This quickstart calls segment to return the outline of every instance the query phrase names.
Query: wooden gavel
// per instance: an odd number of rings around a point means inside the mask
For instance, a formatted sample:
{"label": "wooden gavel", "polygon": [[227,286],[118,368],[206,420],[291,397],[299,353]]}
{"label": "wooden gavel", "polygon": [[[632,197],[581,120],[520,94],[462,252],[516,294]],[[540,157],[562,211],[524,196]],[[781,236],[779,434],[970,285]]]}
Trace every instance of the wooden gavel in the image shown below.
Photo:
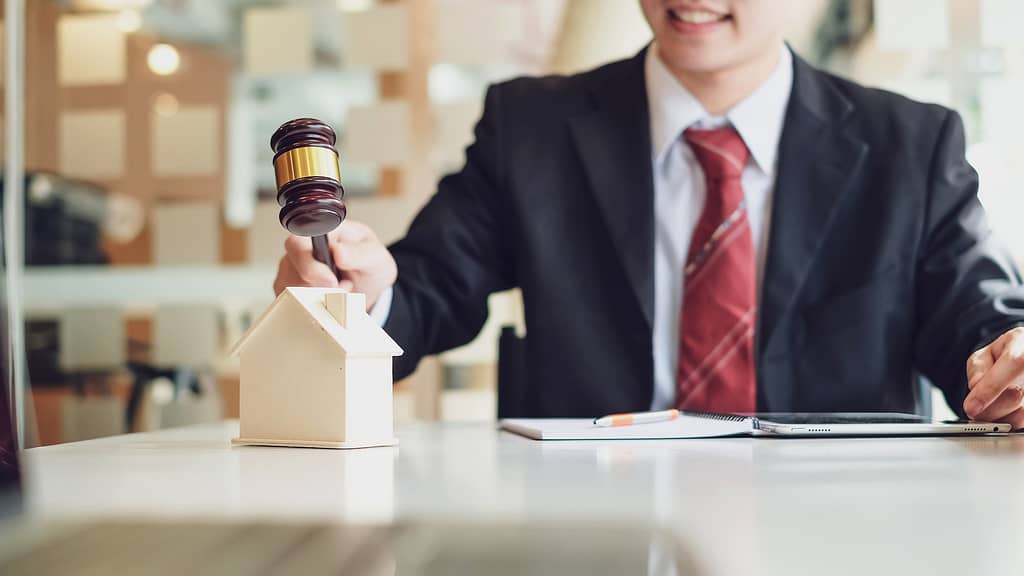
{"label": "wooden gavel", "polygon": [[282,225],[293,235],[312,237],[313,257],[327,265],[339,280],[343,274],[334,264],[327,235],[343,222],[347,214],[344,198],[344,189],[341,183],[339,155],[335,147],[336,134],[326,123],[309,117],[288,121],[277,129],[271,139],[271,147],[275,154],[273,161],[278,192],[277,201],[281,207],[279,218]]}

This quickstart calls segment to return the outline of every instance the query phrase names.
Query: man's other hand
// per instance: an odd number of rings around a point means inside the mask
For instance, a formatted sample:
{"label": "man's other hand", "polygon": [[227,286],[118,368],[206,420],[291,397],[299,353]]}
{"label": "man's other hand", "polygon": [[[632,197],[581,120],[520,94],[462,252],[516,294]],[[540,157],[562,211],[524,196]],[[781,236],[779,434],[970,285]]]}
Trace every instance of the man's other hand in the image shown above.
{"label": "man's other hand", "polygon": [[979,350],[968,359],[967,374],[969,392],[964,403],[964,411],[972,420],[1010,423],[1015,430],[1024,429],[1024,328],[1016,328],[1007,332],[988,346]]}
{"label": "man's other hand", "polygon": [[372,307],[385,289],[393,285],[397,277],[397,266],[391,254],[368,226],[356,221],[347,220],[329,235],[330,247],[335,265],[343,272],[343,277],[339,282],[327,266],[313,258],[311,238],[289,235],[285,242],[285,255],[280,259],[278,272],[273,285],[275,294],[279,294],[287,287],[301,286],[334,287],[365,294],[368,308]]}

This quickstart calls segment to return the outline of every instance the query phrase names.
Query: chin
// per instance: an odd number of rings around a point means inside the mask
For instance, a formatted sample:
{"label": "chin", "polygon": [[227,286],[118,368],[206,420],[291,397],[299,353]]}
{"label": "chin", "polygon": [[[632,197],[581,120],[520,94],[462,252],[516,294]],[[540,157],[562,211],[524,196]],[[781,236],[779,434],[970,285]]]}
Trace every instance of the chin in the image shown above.
{"label": "chin", "polygon": [[720,58],[707,58],[693,57],[689,56],[672,58],[668,60],[669,67],[676,70],[694,73],[708,73],[722,70],[728,67],[728,62],[724,61]]}
{"label": "chin", "polygon": [[673,70],[698,73],[712,72],[726,68],[730,65],[731,60],[724,51],[706,47],[681,46],[673,45],[663,45],[659,43],[660,55],[663,61]]}

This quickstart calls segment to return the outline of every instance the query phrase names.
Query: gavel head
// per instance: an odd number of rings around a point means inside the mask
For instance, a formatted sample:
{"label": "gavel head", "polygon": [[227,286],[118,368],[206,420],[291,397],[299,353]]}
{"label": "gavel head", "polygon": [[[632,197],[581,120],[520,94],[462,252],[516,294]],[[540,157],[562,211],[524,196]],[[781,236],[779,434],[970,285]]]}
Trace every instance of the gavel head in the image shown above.
{"label": "gavel head", "polygon": [[277,129],[271,138],[271,148],[275,152],[274,165],[278,192],[277,199],[281,209],[279,215],[280,223],[291,233],[302,236],[318,236],[327,234],[343,222],[347,212],[343,199],[344,191],[340,179],[339,155],[335,147],[336,135],[330,126],[316,119],[304,118],[289,121]]}

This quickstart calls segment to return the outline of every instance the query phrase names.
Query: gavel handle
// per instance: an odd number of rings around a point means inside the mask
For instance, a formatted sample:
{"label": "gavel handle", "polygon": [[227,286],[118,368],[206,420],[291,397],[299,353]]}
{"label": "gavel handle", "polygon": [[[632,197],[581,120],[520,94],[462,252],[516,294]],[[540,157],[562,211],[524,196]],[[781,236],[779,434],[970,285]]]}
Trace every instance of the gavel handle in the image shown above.
{"label": "gavel handle", "polygon": [[326,235],[312,236],[313,255],[315,259],[327,265],[339,280],[342,278],[342,272],[335,266],[329,246],[329,241]]}

